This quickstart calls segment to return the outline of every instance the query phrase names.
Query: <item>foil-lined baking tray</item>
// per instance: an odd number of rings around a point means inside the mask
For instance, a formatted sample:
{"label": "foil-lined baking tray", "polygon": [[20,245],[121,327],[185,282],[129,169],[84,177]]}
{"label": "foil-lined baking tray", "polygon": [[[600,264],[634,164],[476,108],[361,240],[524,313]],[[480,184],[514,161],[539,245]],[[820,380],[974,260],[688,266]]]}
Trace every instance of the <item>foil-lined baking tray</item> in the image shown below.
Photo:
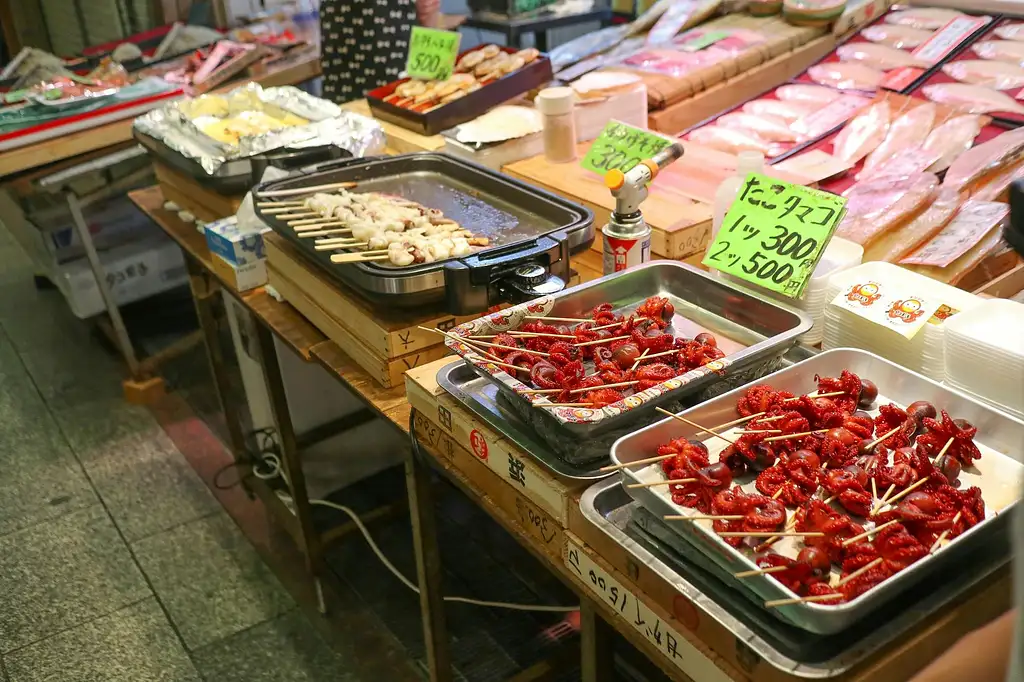
{"label": "foil-lined baking tray", "polygon": [[[133,134],[150,152],[173,167],[199,179],[222,180],[227,184],[240,179],[250,186],[251,158],[272,151],[284,149],[306,149],[334,146],[356,157],[378,154],[385,148],[385,138],[382,126],[372,118],[344,110],[329,101],[314,97],[292,86],[264,88],[255,83],[249,83],[222,95],[209,94],[176,102],[149,112],[134,121]],[[242,136],[237,145],[221,142],[202,131],[194,120],[219,100],[227,101],[229,115],[236,116],[247,112],[292,114],[309,122],[255,135]]]}

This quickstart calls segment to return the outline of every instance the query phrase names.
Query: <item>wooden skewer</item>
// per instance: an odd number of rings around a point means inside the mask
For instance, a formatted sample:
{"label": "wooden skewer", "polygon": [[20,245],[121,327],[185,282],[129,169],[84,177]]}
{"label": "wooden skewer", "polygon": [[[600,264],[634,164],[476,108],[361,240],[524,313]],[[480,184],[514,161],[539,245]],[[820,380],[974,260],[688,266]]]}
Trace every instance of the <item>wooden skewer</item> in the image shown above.
{"label": "wooden skewer", "polygon": [[675,453],[667,455],[660,455],[634,461],[627,463],[604,466],[598,470],[602,472],[620,470],[632,466],[649,464],[659,462],[677,456]]}
{"label": "wooden skewer", "polygon": [[898,426],[889,432],[878,438],[870,443],[869,445],[865,446],[865,450],[869,450],[885,440],[900,430],[901,426]]}
{"label": "wooden skewer", "polygon": [[556,388],[554,389],[529,389],[521,392],[527,394],[542,395],[547,394],[558,393],[565,389]]}
{"label": "wooden skewer", "polygon": [[778,490],[773,494],[771,499],[776,500],[779,498],[784,491],[784,487],[780,486]]}
{"label": "wooden skewer", "polygon": [[637,359],[631,367],[630,371],[635,371],[640,364],[642,360],[646,357],[650,349],[648,348],[643,351],[643,352]]}
{"label": "wooden skewer", "polygon": [[901,522],[901,519],[895,519],[877,526],[860,534],[854,536],[843,541],[842,546],[846,547],[872,535],[885,528]]}
{"label": "wooden skewer", "polygon": [[534,403],[533,407],[543,408],[564,407],[588,407],[592,406],[592,403]]}
{"label": "wooden skewer", "polygon": [[[838,391],[834,392],[820,394],[807,394],[806,398],[807,397],[811,398],[824,397],[832,397],[846,394],[846,391]],[[790,402],[800,400],[801,396],[795,396],[795,397],[786,399],[782,402]]]}
{"label": "wooden skewer", "polygon": [[717,533],[721,536],[726,537],[795,537],[823,537],[826,533],[817,531],[809,532],[778,531],[770,532],[764,532],[728,531]]}
{"label": "wooden skewer", "polygon": [[352,182],[339,182],[315,186],[300,188],[267,191],[259,193],[258,197],[271,197],[296,196],[306,194],[312,194],[320,191],[342,189],[350,189],[356,187],[358,183]]}
{"label": "wooden skewer", "polygon": [[351,242],[348,243],[318,244],[314,246],[315,251],[337,250],[341,249],[365,247],[369,242]]}
{"label": "wooden skewer", "polygon": [[299,233],[322,230],[322,229],[332,227],[341,227],[347,225],[347,221],[328,221],[330,222],[325,222],[314,225],[313,224],[307,225],[292,226],[295,231]]}
{"label": "wooden skewer", "polygon": [[632,484],[625,486],[630,489],[655,487],[665,485],[669,485],[682,484],[695,482],[699,479],[693,478],[686,478],[682,479],[670,479],[652,482]]}
{"label": "wooden skewer", "polygon": [[309,231],[297,231],[297,236],[300,238],[316,238],[324,236],[342,234],[349,234],[353,231],[349,228],[345,228],[341,229],[333,229]]}
{"label": "wooden skewer", "polygon": [[674,354],[678,353],[680,351],[677,349],[672,349],[674,350],[665,351],[651,355],[647,355],[644,359],[652,359]]}
{"label": "wooden skewer", "polygon": [[873,499],[876,500],[878,499],[878,494],[877,490],[876,479],[875,478],[871,478],[871,484]]}
{"label": "wooden skewer", "polygon": [[820,429],[811,431],[774,437],[767,438],[762,442],[771,442],[788,439],[808,436],[817,433],[827,432],[829,429]]}
{"label": "wooden skewer", "polygon": [[575,339],[575,336],[571,335],[549,333],[531,332],[524,332],[512,331],[507,333],[512,336],[528,338],[535,337],[559,338],[566,339]]}
{"label": "wooden skewer", "polygon": [[336,244],[347,244],[368,243],[366,242],[361,242],[351,237],[333,237],[335,238],[318,239],[313,242],[317,245]]}
{"label": "wooden skewer", "polygon": [[[882,505],[882,507],[887,506],[893,506],[898,501],[912,492],[929,480],[931,480],[927,477],[923,477],[909,486],[904,490],[894,496]],[[878,510],[874,510],[872,513],[877,513]]]}
{"label": "wooden skewer", "polygon": [[880,564],[885,560],[881,556],[855,571],[836,583],[835,587],[837,588],[842,586],[855,579],[864,573]]}
{"label": "wooden skewer", "polygon": [[515,365],[485,358],[488,363],[496,365],[505,368],[509,369],[513,369],[519,371],[529,372],[530,370],[527,368],[520,367]]}
{"label": "wooden skewer", "polygon": [[671,412],[660,407],[655,407],[656,411],[667,415],[675,419],[700,430],[708,433],[731,444],[735,444],[735,441],[723,436],[715,431],[694,422],[677,414]]}
{"label": "wooden skewer", "polygon": [[301,207],[305,205],[305,200],[296,200],[294,201],[281,201],[257,202],[256,206],[262,208],[292,207],[298,206]]}
{"label": "wooden skewer", "polygon": [[738,435],[757,434],[762,434],[781,433],[781,430],[774,429],[770,429],[760,430],[754,429],[756,430],[740,430],[734,433]]}
{"label": "wooden skewer", "polygon": [[739,572],[734,574],[734,577],[741,579],[744,578],[780,572],[790,569],[790,566],[783,566],[773,566]]}
{"label": "wooden skewer", "polygon": [[573,390],[568,393],[574,394],[587,392],[609,388],[614,388],[626,386],[631,386],[640,382],[636,381],[629,381],[625,382],[621,382],[602,385],[602,386],[587,388]]}
{"label": "wooden skewer", "polygon": [[594,321],[590,319],[576,318],[553,317],[547,316],[525,316],[524,319],[529,319],[547,321],[553,321],[576,322],[580,323],[585,322],[590,322]]}
{"label": "wooden skewer", "polygon": [[[293,214],[298,215],[304,213],[305,206],[300,204],[301,205],[290,205],[281,207],[267,208],[260,209],[262,213],[279,217],[291,216]],[[309,215],[321,215],[318,213],[312,213]]]}
{"label": "wooden skewer", "polygon": [[368,257],[384,256],[387,257],[387,250],[374,250],[372,251],[367,251],[351,254],[340,254],[336,256],[332,256],[332,262],[336,263],[341,262],[355,261],[362,260]]}
{"label": "wooden skewer", "polygon": [[308,213],[306,214],[290,216],[297,219],[287,221],[288,225],[294,227],[306,226],[329,221],[332,216],[326,216],[316,213]]}
{"label": "wooden skewer", "polygon": [[686,515],[667,515],[662,517],[665,520],[689,520],[693,521],[702,520],[740,520],[746,517],[743,515],[694,515],[690,516]]}
{"label": "wooden skewer", "polygon": [[889,496],[895,488],[895,483],[889,485],[889,487],[883,495],[879,502],[877,506],[873,507],[871,514],[873,515],[885,505],[887,501]]}
{"label": "wooden skewer", "polygon": [[461,341],[472,345],[497,348],[506,350],[517,351],[537,355],[544,357],[549,357],[549,354],[540,351],[536,351],[529,349],[513,347],[476,340],[471,338],[448,333],[438,329],[419,326],[417,327],[423,330],[439,333],[455,340]]}
{"label": "wooden skewer", "polygon": [[774,608],[799,603],[804,603],[822,601],[838,598],[842,598],[845,596],[839,592],[833,594],[819,595],[764,601],[764,608]]}
{"label": "wooden skewer", "polygon": [[[951,532],[952,528],[943,531],[929,550],[929,553],[934,553],[943,543]],[[962,515],[962,510],[955,515],[951,524],[954,526],[958,523]]]}
{"label": "wooden skewer", "polygon": [[632,337],[628,336],[611,337],[606,339],[599,339],[575,344],[576,347],[581,347],[594,345],[628,339]]}

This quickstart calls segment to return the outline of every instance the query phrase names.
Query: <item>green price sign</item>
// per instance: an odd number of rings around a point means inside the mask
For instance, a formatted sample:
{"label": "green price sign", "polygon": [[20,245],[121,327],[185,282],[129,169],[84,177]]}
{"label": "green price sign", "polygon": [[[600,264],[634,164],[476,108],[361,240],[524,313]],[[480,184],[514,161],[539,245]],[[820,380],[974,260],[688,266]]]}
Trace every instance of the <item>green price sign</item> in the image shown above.
{"label": "green price sign", "polygon": [[414,26],[412,30],[406,66],[406,71],[409,77],[425,80],[444,80],[450,77],[456,63],[461,38],[460,33]]}
{"label": "green price sign", "polygon": [[731,33],[726,31],[708,31],[691,40],[683,42],[679,45],[679,49],[685,52],[697,52],[731,36]]}
{"label": "green price sign", "polygon": [[792,298],[798,298],[802,293],[828,242],[845,214],[846,199],[834,194],[784,182],[761,174],[751,173],[741,187],[703,261],[708,266]]}
{"label": "green price sign", "polygon": [[613,169],[618,169],[625,173],[644,160],[653,156],[670,144],[671,140],[649,131],[640,129],[615,121],[610,121],[589,149],[581,164],[584,169],[603,175]]}

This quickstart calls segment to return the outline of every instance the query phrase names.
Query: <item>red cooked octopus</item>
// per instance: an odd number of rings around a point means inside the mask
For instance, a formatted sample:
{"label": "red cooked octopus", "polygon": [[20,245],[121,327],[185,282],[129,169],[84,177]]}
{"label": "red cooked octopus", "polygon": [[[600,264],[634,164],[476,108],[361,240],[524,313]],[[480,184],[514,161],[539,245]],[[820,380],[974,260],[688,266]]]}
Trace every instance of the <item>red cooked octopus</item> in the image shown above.
{"label": "red cooked octopus", "polygon": [[675,312],[674,306],[667,298],[655,296],[647,299],[636,309],[636,314],[654,321],[662,330],[670,324]]}
{"label": "red cooked octopus", "polygon": [[819,394],[833,393],[842,391],[844,395],[831,396],[832,400],[840,410],[851,413],[856,410],[860,400],[863,386],[862,380],[855,374],[844,369],[838,378],[822,377],[815,375],[815,381],[817,382]]}
{"label": "red cooked octopus", "polygon": [[[785,525],[786,519],[785,507],[779,501],[760,495],[745,493],[738,486],[730,490],[720,490],[714,497],[711,504],[711,511],[717,515],[743,515],[742,519],[725,520],[717,519],[713,522],[713,528],[718,532],[768,532],[776,530]],[[726,537],[722,539],[735,548],[742,544],[743,537]]]}
{"label": "red cooked octopus", "polygon": [[823,482],[823,486],[831,496],[835,496],[837,501],[849,512],[859,516],[866,517],[870,515],[873,503],[873,496],[865,487],[869,482],[868,474],[860,467],[854,464],[841,469],[827,470]]}
{"label": "red cooked octopus", "polygon": [[770,576],[781,583],[791,591],[799,595],[808,594],[811,587],[822,582],[828,576],[831,565],[827,554],[816,548],[808,547],[802,550],[796,559],[789,558],[775,553],[765,554],[756,559],[756,565],[760,568],[783,566],[788,570],[772,572]]}
{"label": "red cooked octopus", "polygon": [[788,506],[796,507],[805,504],[819,487],[821,474],[819,457],[813,452],[808,450],[797,450],[784,460],[760,473],[755,482],[756,489],[764,494],[778,499]]}
{"label": "red cooked octopus", "polygon": [[769,385],[759,384],[749,388],[745,396],[738,401],[737,410],[740,415],[745,417],[766,412],[775,408],[784,406],[786,400],[795,397],[791,393],[784,391],[777,391]]}
{"label": "red cooked octopus", "polygon": [[945,447],[947,442],[952,439],[952,443],[946,451],[946,456],[956,459],[964,466],[971,466],[975,460],[981,457],[980,451],[973,440],[977,432],[977,428],[960,420],[953,420],[946,411],[942,410],[940,415],[942,419],[938,420],[927,418],[922,418],[922,425],[926,430],[917,440],[919,446],[927,452],[930,457],[936,456]]}
{"label": "red cooked octopus", "polygon": [[863,527],[859,524],[854,522],[847,515],[837,511],[825,504],[822,500],[812,499],[806,506],[799,509],[796,513],[796,530],[803,532],[821,532],[825,535],[821,537],[809,537],[805,539],[805,545],[818,547],[828,554],[833,563],[841,563],[844,553],[843,541],[863,532]]}
{"label": "red cooked octopus", "polygon": [[717,462],[695,470],[691,468],[687,476],[696,480],[683,484],[674,484],[670,486],[673,502],[678,505],[697,509],[703,513],[707,514],[711,512],[715,495],[722,490],[727,489],[732,482],[732,475],[725,463]]}
{"label": "red cooked octopus", "polygon": [[684,438],[679,438],[660,446],[656,452],[660,456],[672,454],[676,455],[670,459],[662,460],[661,467],[666,476],[671,479],[680,479],[689,477],[691,471],[696,470],[709,465],[708,450],[702,443],[688,440]]}
{"label": "red cooked octopus", "polygon": [[893,450],[910,445],[912,437],[917,429],[917,421],[904,410],[893,404],[889,404],[879,407],[880,414],[875,419],[875,437],[879,438],[895,429],[899,429],[895,433],[883,440],[882,444]]}

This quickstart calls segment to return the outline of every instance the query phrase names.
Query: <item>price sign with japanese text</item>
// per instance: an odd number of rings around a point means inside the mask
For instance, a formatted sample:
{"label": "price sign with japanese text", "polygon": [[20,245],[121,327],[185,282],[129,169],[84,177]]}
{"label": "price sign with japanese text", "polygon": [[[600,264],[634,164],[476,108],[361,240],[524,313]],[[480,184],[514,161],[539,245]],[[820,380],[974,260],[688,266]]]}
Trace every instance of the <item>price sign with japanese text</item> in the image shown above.
{"label": "price sign with japanese text", "polygon": [[613,120],[608,123],[591,146],[581,163],[584,169],[603,175],[613,169],[618,169],[625,173],[642,161],[653,156],[670,144],[671,140],[653,132],[636,128]]}
{"label": "price sign with japanese text", "polygon": [[427,80],[444,80],[450,77],[454,68],[458,55],[461,37],[458,32],[447,31],[417,26],[413,26],[406,66],[407,75],[411,78]]}
{"label": "price sign with japanese text", "polygon": [[846,199],[834,194],[784,182],[761,174],[751,173],[745,180],[725,217],[721,228],[707,251],[703,264],[792,298],[800,297],[828,242],[845,214]]}

